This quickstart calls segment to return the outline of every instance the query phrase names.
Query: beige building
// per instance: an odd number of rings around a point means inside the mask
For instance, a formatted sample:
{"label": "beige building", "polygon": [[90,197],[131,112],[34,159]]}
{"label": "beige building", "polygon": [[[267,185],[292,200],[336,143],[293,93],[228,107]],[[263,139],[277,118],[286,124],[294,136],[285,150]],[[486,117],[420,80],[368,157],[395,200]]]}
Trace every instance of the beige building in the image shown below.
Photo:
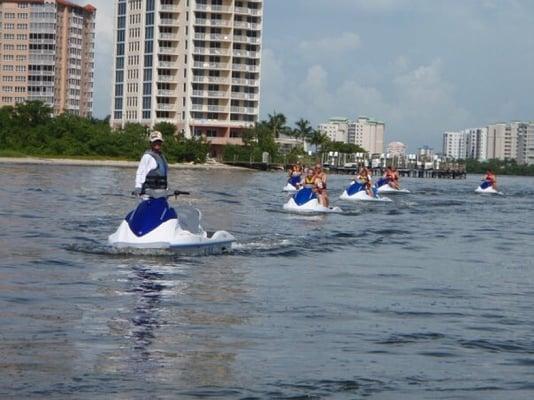
{"label": "beige building", "polygon": [[318,128],[322,133],[327,135],[330,140],[334,142],[339,142],[348,143],[348,132],[350,121],[345,118],[334,117],[336,118],[331,118],[325,123],[319,124]]}
{"label": "beige building", "polygon": [[93,107],[94,36],[96,10],[92,5],[82,6],[63,0],[1,0],[0,5],[0,106],[13,105],[26,101],[39,100],[51,106],[56,114],[67,112],[84,116],[91,116]]}
{"label": "beige building", "polygon": [[376,121],[367,117],[358,117],[358,118],[349,129],[350,129],[349,142],[358,145],[364,149],[370,154],[380,154],[384,152],[384,144],[385,124],[380,121]]}
{"label": "beige building", "polygon": [[405,157],[407,148],[407,146],[401,142],[392,142],[388,144],[387,149],[387,155],[388,153],[390,157]]}
{"label": "beige building", "polygon": [[487,159],[498,159],[502,160],[509,159],[517,159],[518,149],[518,144],[519,132],[523,124],[516,122],[511,123],[497,123],[488,125],[487,130]]}
{"label": "beige building", "polygon": [[203,136],[215,147],[226,144],[241,144],[242,131],[258,121],[260,92],[260,68],[262,37],[263,0],[116,0],[116,5],[112,115],[111,122],[112,126],[121,126],[129,122],[135,122],[150,126],[160,122],[174,123],[186,137]]}

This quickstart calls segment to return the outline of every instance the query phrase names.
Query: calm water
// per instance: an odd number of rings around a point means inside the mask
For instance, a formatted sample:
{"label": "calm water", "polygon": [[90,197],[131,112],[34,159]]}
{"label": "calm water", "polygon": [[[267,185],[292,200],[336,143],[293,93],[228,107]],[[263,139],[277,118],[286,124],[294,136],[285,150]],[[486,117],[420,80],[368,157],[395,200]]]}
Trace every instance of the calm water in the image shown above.
{"label": "calm water", "polygon": [[352,205],[335,200],[348,180],[346,176],[330,177],[331,198],[348,213],[344,215],[300,216],[282,213],[284,176],[275,173],[172,171],[171,186],[192,191],[191,201],[203,211],[205,229],[227,229],[239,239],[232,255],[189,259],[168,254],[125,254],[111,252],[105,241],[135,202],[125,194],[132,190],[135,169],[0,165],[0,398],[155,399],[359,399],[530,399],[534,397],[534,214],[534,178],[498,178],[505,196],[483,197],[473,193],[479,176],[462,181],[405,179],[402,183],[415,194],[396,198],[393,204]]}

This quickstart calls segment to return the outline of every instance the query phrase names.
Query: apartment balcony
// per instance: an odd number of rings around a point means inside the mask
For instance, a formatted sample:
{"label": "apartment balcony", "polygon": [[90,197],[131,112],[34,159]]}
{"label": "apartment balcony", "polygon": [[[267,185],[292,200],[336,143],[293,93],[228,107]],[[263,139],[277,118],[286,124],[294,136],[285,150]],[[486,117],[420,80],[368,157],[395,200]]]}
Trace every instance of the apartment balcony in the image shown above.
{"label": "apartment balcony", "polygon": [[252,44],[260,44],[261,42],[261,38],[257,37],[250,37],[242,35],[235,35],[233,38],[234,42],[238,42]]}
{"label": "apartment balcony", "polygon": [[229,83],[229,78],[224,77],[206,76],[201,76],[195,75],[193,78],[193,82],[198,83],[206,83],[223,84],[228,85]]}
{"label": "apartment balcony", "polygon": [[242,57],[259,59],[261,57],[261,53],[258,51],[251,51],[236,49],[234,49],[233,52],[233,56],[236,57]]}
{"label": "apartment balcony", "polygon": [[159,75],[158,74],[157,81],[164,82],[174,82],[178,79],[177,78],[175,75]]}
{"label": "apartment balcony", "polygon": [[159,47],[158,52],[160,54],[169,54],[173,55],[178,53],[178,48],[176,47]]}
{"label": "apartment balcony", "polygon": [[235,71],[255,72],[259,72],[260,71],[260,67],[255,65],[237,64],[232,64],[232,69]]}
{"label": "apartment balcony", "polygon": [[255,115],[258,114],[258,108],[242,107],[237,106],[233,106],[231,107],[231,111],[232,113],[247,114],[251,114]]}
{"label": "apartment balcony", "polygon": [[178,41],[179,39],[178,33],[160,32],[159,37],[160,41],[161,40]]}
{"label": "apartment balcony", "polygon": [[161,4],[160,7],[160,11],[169,12],[178,12],[180,11],[178,5],[172,4]]}
{"label": "apartment balcony", "polygon": [[217,136],[219,137],[207,137],[206,139],[210,144],[215,145],[243,145],[243,143],[242,138],[221,137]]}
{"label": "apartment balcony", "polygon": [[178,26],[178,19],[176,18],[160,18],[159,23],[160,26]]}
{"label": "apartment balcony", "polygon": [[212,34],[200,33],[196,32],[194,36],[195,39],[207,41],[230,42],[232,41],[232,37],[229,33],[228,35],[222,34]]}
{"label": "apartment balcony", "polygon": [[231,27],[232,25],[232,20],[216,19],[208,19],[196,18],[195,21],[195,25],[201,26],[216,27]]}
{"label": "apartment balcony", "polygon": [[231,54],[230,49],[228,48],[219,48],[199,47],[195,47],[193,50],[193,54],[204,55],[213,55],[226,56],[230,56]]}
{"label": "apartment balcony", "polygon": [[194,68],[210,69],[219,70],[231,70],[230,63],[225,63],[209,62],[197,61],[195,62],[194,63]]}
{"label": "apartment balcony", "polygon": [[191,109],[192,111],[207,112],[219,112],[228,113],[228,106],[213,105],[201,104],[192,104]]}
{"label": "apartment balcony", "polygon": [[179,66],[175,63],[177,62],[167,61],[158,61],[158,65],[160,68],[177,69],[178,67]]}
{"label": "apartment balcony", "polygon": [[235,7],[234,12],[235,14],[239,14],[251,16],[260,16],[263,14],[263,10],[261,8],[259,9],[248,8],[242,7]]}
{"label": "apartment balcony", "polygon": [[234,28],[246,29],[253,30],[260,30],[261,28],[261,24],[257,23],[252,23],[244,21],[234,21]]}
{"label": "apartment balcony", "polygon": [[232,7],[230,6],[218,5],[198,4],[197,4],[195,8],[196,11],[210,12],[223,13],[232,13]]}
{"label": "apartment balcony", "polygon": [[253,101],[258,101],[259,97],[258,93],[252,93],[236,92],[232,92],[231,94],[231,98],[233,99],[237,99]]}
{"label": "apartment balcony", "polygon": [[247,86],[259,86],[259,79],[250,79],[236,78],[232,78],[232,84],[236,85]]}
{"label": "apartment balcony", "polygon": [[162,89],[158,89],[157,92],[157,97],[176,97],[176,92],[172,90]]}
{"label": "apartment balcony", "polygon": [[222,91],[215,91],[197,90],[193,90],[192,96],[194,97],[211,98],[226,98],[226,92]]}
{"label": "apartment balcony", "polygon": [[176,104],[161,103],[157,103],[156,108],[157,110],[164,111],[176,111],[177,109],[177,108]]}

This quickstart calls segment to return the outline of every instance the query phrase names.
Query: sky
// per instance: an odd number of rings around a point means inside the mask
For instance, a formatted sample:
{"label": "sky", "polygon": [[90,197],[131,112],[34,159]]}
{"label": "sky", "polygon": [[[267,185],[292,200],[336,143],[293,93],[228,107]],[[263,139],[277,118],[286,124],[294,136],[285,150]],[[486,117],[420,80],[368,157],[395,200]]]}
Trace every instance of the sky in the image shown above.
{"label": "sky", "polygon": [[[423,145],[430,145],[441,151],[442,132],[481,126],[497,121],[534,120],[534,1],[524,0],[264,0],[264,22],[260,111],[262,119],[275,111],[285,114],[290,125],[300,118],[307,119],[315,126],[331,117],[353,118],[367,116],[386,122],[385,142],[402,141],[412,150]],[[88,0],[97,7],[95,69],[95,116],[103,117],[110,113],[114,0]]]}

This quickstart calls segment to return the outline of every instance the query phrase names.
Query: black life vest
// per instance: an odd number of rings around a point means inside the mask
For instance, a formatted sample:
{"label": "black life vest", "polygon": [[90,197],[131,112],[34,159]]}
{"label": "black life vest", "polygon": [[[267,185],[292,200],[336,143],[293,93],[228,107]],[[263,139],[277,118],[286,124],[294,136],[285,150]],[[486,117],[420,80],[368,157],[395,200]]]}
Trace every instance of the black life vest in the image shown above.
{"label": "black life vest", "polygon": [[157,167],[149,172],[146,177],[145,181],[143,185],[143,190],[146,189],[158,190],[159,189],[167,189],[167,177],[168,165],[166,160],[162,153],[157,153],[150,150],[144,154],[148,154],[153,157],[157,164]]}

